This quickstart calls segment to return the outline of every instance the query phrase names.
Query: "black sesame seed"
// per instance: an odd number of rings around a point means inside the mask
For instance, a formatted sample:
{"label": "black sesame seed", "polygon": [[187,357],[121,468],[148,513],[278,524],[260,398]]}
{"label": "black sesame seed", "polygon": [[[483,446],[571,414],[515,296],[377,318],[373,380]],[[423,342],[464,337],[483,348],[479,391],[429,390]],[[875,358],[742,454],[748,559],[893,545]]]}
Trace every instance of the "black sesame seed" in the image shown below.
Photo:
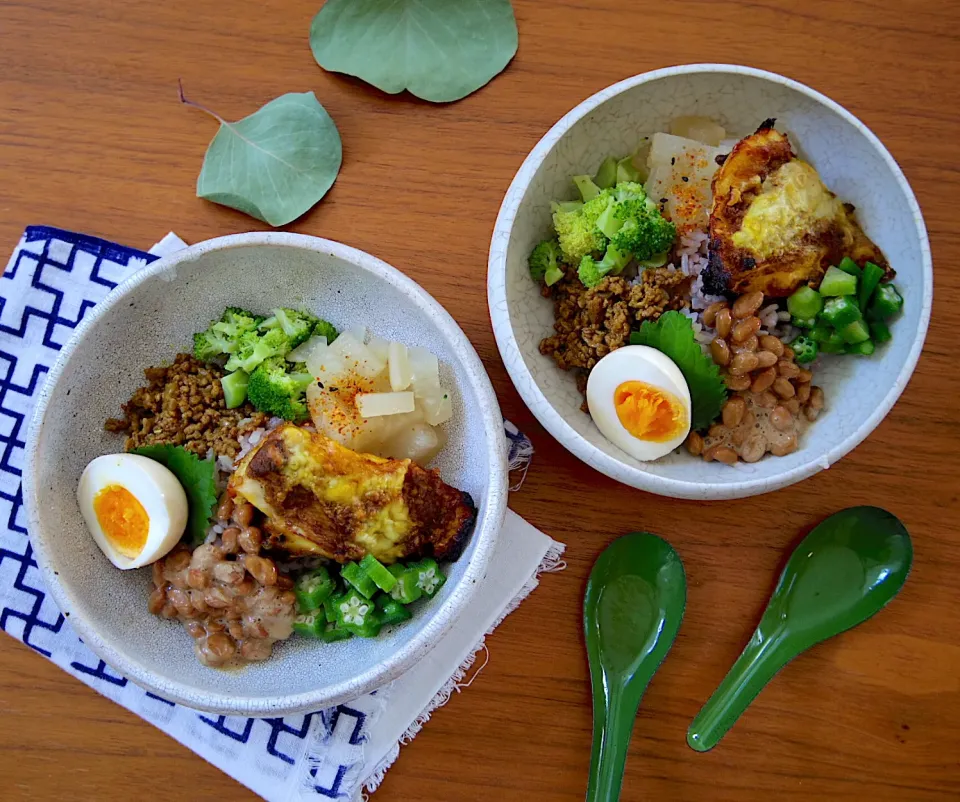
{"label": "black sesame seed", "polygon": [[686,176],[682,176],[682,181],[686,183],[687,182],[689,181],[689,178]]}
{"label": "black sesame seed", "polygon": [[677,158],[673,157],[671,159],[671,165],[675,165],[676,159]]}

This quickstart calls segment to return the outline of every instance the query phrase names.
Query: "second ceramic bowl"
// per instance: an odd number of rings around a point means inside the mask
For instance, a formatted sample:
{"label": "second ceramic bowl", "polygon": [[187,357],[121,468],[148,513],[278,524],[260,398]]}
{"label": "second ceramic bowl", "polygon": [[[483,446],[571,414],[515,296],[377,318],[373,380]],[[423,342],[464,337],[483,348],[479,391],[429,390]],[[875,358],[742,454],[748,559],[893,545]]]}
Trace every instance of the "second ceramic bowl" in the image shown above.
{"label": "second ceramic bowl", "polygon": [[[900,168],[875,135],[848,111],[811,88],[773,73],[730,65],[696,64],[658,70],[627,79],[588,98],[554,125],[527,157],[505,196],[492,238],[488,271],[488,298],[495,335],[503,360],[521,396],[545,428],[576,456],[603,473],[626,484],[666,496],[700,499],[737,498],[771,491],[803,479],[837,461],[867,437],[890,410],[910,378],[922,348],[932,304],[932,267],[927,235],[918,204]],[[631,153],[643,134],[668,130],[670,121],[683,114],[712,117],[736,135],[751,133],[764,120],[772,117],[840,198],[857,206],[857,218],[897,271],[896,284],[905,296],[905,311],[893,326],[894,338],[871,358],[828,359],[817,369],[816,382],[825,388],[826,411],[805,434],[796,453],[733,467],[692,458],[682,450],[654,462],[637,462],[602,436],[588,415],[579,410],[582,399],[571,375],[560,371],[551,358],[539,354],[538,343],[553,332],[553,308],[530,277],[526,260],[533,246],[549,234],[551,201],[573,197],[570,176],[594,173],[605,155]]]}

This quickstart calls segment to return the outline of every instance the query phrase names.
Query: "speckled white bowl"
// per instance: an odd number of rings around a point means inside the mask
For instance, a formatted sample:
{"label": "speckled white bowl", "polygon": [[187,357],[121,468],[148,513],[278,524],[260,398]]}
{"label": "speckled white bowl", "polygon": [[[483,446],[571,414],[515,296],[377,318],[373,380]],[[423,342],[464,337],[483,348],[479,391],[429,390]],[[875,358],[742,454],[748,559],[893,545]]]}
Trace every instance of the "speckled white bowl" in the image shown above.
{"label": "speckled white bowl", "polygon": [[[464,611],[485,573],[505,516],[506,459],[502,421],[493,389],[477,354],[454,320],[417,284],[375,257],[335,242],[289,233],[252,233],[225,237],[201,243],[151,264],[114,290],[101,305],[90,311],[60,357],[41,394],[29,438],[24,489],[31,540],[41,572],[56,601],[82,639],[114,669],[161,696],[195,708],[226,714],[273,716],[320,709],[362,695],[397,677],[424,656]],[[381,336],[428,348],[440,357],[443,381],[457,391],[449,442],[436,464],[447,482],[471,493],[479,508],[476,528],[461,559],[449,567],[449,579],[437,598],[421,606],[411,621],[374,640],[354,639],[329,646],[296,638],[278,645],[271,660],[233,672],[202,667],[194,657],[191,639],[179,624],[161,621],[147,612],[146,601],[151,585],[150,569],[122,572],[112,566],[87,532],[74,496],[82,468],[95,456],[120,450],[123,439],[102,430],[105,418],[115,415],[143,379],[143,368],[168,361],[191,344],[193,332],[206,326],[227,304],[261,310],[282,305],[311,309],[344,329],[361,323]]]}
{"label": "speckled white bowl", "polygon": [[[489,258],[488,298],[496,340],[507,368],[521,396],[546,429],[577,457],[605,474],[628,485],[666,496],[699,499],[738,498],[774,490],[801,480],[829,466],[858,445],[886,415],[906,385],[921,352],[932,304],[932,266],[927,234],[916,199],[896,162],[873,133],[841,106],[804,85],[772,73],[731,65],[696,64],[657,70],[624,80],[590,97],[558,121],[526,158],[505,196],[494,231]],[[906,301],[904,314],[893,324],[893,340],[870,358],[829,359],[818,369],[815,381],[826,389],[826,411],[805,435],[797,453],[734,468],[696,459],[681,451],[653,463],[637,462],[605,439],[581,407],[573,379],[537,350],[540,340],[552,333],[552,303],[541,297],[528,272],[525,260],[535,244],[549,234],[551,199],[572,198],[570,175],[594,172],[605,155],[631,152],[642,134],[666,129],[673,117],[692,114],[705,115],[720,121],[730,131],[741,136],[752,131],[766,118],[776,117],[777,127],[788,132],[797,149],[817,167],[830,189],[857,207],[859,221],[888,257]]]}

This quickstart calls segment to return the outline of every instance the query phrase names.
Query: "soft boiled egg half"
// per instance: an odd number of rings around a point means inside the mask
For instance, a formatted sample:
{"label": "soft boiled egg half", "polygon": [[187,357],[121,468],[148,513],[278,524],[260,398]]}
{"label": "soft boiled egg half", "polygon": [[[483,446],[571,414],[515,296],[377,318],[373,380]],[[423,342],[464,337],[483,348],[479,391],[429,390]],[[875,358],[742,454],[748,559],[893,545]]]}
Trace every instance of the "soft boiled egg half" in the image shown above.
{"label": "soft boiled egg half", "polygon": [[615,350],[603,357],[589,373],[586,396],[590,414],[602,434],[615,445],[639,461],[653,461],[669,453],[682,444],[689,433],[691,418],[691,398],[685,378],[675,363],[659,350],[647,346],[631,345]]}
{"label": "soft boiled egg half", "polygon": [[188,520],[188,504],[185,491],[173,473],[162,464],[143,456],[131,454],[114,454],[98,457],[88,464],[81,477],[78,489],[78,502],[85,521],[96,543],[115,566],[121,569],[137,568],[154,562],[167,554],[177,543],[183,535]]}

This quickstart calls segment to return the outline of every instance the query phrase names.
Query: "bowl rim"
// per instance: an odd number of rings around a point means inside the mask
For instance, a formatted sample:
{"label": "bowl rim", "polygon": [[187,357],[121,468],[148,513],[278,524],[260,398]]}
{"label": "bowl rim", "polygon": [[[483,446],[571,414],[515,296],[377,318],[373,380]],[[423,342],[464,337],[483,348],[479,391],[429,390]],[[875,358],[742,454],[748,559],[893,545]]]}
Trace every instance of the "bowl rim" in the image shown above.
{"label": "bowl rim", "polygon": [[[511,379],[528,408],[550,434],[579,459],[609,477],[633,487],[664,496],[700,500],[736,499],[765,493],[791,485],[825,469],[858,446],[882,421],[904,390],[919,360],[928,328],[932,305],[933,283],[932,258],[927,232],[918,202],[900,166],[879,139],[861,120],[835,101],[807,85],[773,72],[734,64],[696,63],[669,67],[641,73],[608,86],[578,104],[549,129],[524,160],[505,194],[493,231],[488,261],[488,304],[497,345]],[[512,327],[506,292],[506,263],[511,234],[520,205],[530,183],[546,156],[572,126],[600,105],[630,89],[665,78],[700,73],[743,75],[782,85],[807,96],[854,126],[876,151],[895,178],[908,203],[921,247],[922,292],[919,324],[915,341],[887,394],[861,426],[826,452],[778,475],[725,484],[674,479],[647,473],[603,452],[572,428],[548,401],[532,377],[520,352]]]}
{"label": "bowl rim", "polygon": [[[26,459],[22,481],[31,544],[41,574],[58,607],[88,647],[115,670],[158,695],[202,711],[258,717],[316,711],[359,697],[397,678],[427,654],[453,626],[481,585],[499,538],[505,513],[508,476],[503,422],[495,392],[477,352],[455,320],[425,289],[391,265],[361,250],[324,238],[285,232],[251,232],[209,239],[161,258],[136,271],[89,310],[60,353],[38,396],[26,442]],[[88,331],[143,283],[209,253],[255,246],[289,247],[334,256],[383,280],[407,296],[423,312],[429,315],[460,359],[470,385],[479,398],[490,472],[487,494],[478,504],[481,513],[472,536],[475,550],[457,586],[417,635],[400,646],[390,657],[354,677],[314,691],[261,697],[238,696],[200,690],[189,684],[161,676],[139,663],[136,657],[99,637],[97,624],[78,612],[72,600],[73,593],[54,576],[47,543],[40,530],[35,469],[40,457],[37,446],[50,397],[64,369]]]}

